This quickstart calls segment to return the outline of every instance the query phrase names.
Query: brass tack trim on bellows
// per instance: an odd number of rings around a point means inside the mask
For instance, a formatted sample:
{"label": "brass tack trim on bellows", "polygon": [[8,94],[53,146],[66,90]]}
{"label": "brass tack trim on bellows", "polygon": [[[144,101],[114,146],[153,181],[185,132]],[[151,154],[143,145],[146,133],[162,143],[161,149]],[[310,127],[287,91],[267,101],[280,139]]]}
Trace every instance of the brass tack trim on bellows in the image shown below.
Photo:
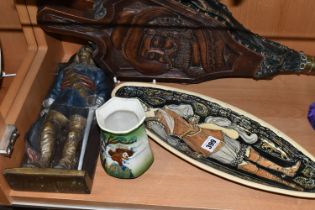
{"label": "brass tack trim on bellows", "polygon": [[304,70],[304,72],[309,74],[310,73],[315,72],[315,57],[310,56],[306,56],[306,62]]}

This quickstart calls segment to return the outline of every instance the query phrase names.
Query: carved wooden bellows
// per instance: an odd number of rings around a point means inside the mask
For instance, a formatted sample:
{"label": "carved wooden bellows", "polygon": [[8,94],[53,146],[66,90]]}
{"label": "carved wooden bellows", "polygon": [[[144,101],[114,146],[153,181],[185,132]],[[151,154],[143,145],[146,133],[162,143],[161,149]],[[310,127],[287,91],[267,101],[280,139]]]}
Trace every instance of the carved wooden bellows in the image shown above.
{"label": "carved wooden bellows", "polygon": [[147,80],[157,79],[161,81],[199,82],[205,80],[226,77],[253,77],[257,79],[265,78],[281,73],[314,74],[315,68],[314,58],[259,36],[249,31],[233,18],[227,7],[215,0],[95,0],[71,0],[66,3],[59,1],[54,1],[41,5],[38,14],[38,23],[48,32],[74,36],[94,43],[96,48],[94,55],[95,61],[99,66],[107,71],[110,76],[115,76],[120,79]]}

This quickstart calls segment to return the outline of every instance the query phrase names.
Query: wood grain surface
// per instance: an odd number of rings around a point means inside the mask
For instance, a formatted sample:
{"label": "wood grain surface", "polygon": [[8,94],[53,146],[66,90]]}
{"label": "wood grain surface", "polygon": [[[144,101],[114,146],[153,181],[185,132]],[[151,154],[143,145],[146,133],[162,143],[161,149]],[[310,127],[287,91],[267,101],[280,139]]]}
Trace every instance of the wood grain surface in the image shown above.
{"label": "wood grain surface", "polygon": [[[309,0],[254,0],[256,1],[248,0],[242,0],[238,1],[232,0],[222,0],[222,3],[228,5],[233,14],[242,24],[256,33],[264,36],[273,37],[285,37],[303,39],[308,39],[306,38],[314,39],[315,35],[315,30],[314,26],[315,16],[314,9],[315,5],[315,1]],[[235,2],[240,2],[239,4],[235,4]]]}
{"label": "wood grain surface", "polygon": [[21,30],[22,29],[20,20],[15,6],[15,2],[17,1],[21,2],[21,0],[6,0],[4,1],[0,1],[0,12],[1,16],[0,21],[0,29],[3,29],[11,31],[17,30]]}

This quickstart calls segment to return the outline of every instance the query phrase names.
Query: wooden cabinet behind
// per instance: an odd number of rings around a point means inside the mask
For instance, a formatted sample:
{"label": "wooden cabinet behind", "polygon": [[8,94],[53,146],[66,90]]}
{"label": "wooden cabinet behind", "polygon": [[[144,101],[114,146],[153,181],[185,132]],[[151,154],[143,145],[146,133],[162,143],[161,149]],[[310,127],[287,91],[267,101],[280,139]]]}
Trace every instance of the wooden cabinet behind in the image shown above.
{"label": "wooden cabinet behind", "polygon": [[[5,1],[0,1],[0,12],[1,16],[0,21],[0,37],[2,52],[2,69],[7,73],[16,73],[20,66],[26,54],[27,50],[27,44],[17,11],[16,9],[14,0],[9,0]],[[14,78],[6,78],[0,81],[0,125],[1,127],[0,132],[0,136],[2,136],[5,129],[5,125],[8,124],[7,114],[9,110],[5,103],[11,103],[14,97],[16,88],[10,89],[11,85],[18,79]],[[0,203],[7,203],[8,201],[9,188],[1,176],[0,181]],[[8,158],[4,157],[0,157],[0,169],[1,173],[4,168],[8,162],[12,162]],[[11,95],[7,93],[9,92],[13,93]]]}
{"label": "wooden cabinet behind", "polygon": [[[0,39],[2,43],[3,55],[3,70],[7,73],[16,73],[16,77],[2,79],[0,91],[0,114],[2,129],[4,125],[10,124],[15,125],[20,134],[11,157],[0,156],[0,204],[7,204],[12,203],[10,195],[11,190],[4,178],[2,173],[5,168],[12,168],[20,165],[24,154],[24,137],[26,132],[37,117],[40,110],[42,100],[47,93],[54,78],[57,61],[60,61],[63,54],[61,42],[47,36],[36,25],[34,21],[36,16],[36,5],[35,1],[15,0],[0,1]],[[30,11],[34,11],[32,16]]]}
{"label": "wooden cabinet behind", "polygon": [[294,48],[298,50],[302,50],[309,54],[314,55],[315,39],[315,15],[314,11],[315,5],[315,1],[311,0],[254,0],[222,0],[222,2],[226,4],[232,12],[235,17],[246,27],[255,33],[275,40]]}

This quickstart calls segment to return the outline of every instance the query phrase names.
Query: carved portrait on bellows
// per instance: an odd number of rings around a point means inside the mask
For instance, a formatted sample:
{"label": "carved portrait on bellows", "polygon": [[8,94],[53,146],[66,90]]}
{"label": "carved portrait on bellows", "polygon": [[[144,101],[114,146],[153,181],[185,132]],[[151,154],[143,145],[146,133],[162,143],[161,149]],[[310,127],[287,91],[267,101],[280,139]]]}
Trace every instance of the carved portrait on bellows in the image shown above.
{"label": "carved portrait on bellows", "polygon": [[157,79],[163,81],[199,82],[205,80],[226,77],[253,77],[257,79],[269,77],[281,73],[312,73],[315,69],[315,59],[311,57],[282,45],[254,34],[237,22],[225,5],[216,0],[211,1],[199,0],[186,1],[172,0],[93,0],[93,8],[80,8],[79,4],[80,0],[75,0],[70,9],[65,6],[49,5],[49,1],[41,7],[38,13],[38,22],[43,29],[49,32],[74,36],[94,43],[98,49],[94,55],[95,62],[108,72],[107,73],[120,79],[147,80]]}

